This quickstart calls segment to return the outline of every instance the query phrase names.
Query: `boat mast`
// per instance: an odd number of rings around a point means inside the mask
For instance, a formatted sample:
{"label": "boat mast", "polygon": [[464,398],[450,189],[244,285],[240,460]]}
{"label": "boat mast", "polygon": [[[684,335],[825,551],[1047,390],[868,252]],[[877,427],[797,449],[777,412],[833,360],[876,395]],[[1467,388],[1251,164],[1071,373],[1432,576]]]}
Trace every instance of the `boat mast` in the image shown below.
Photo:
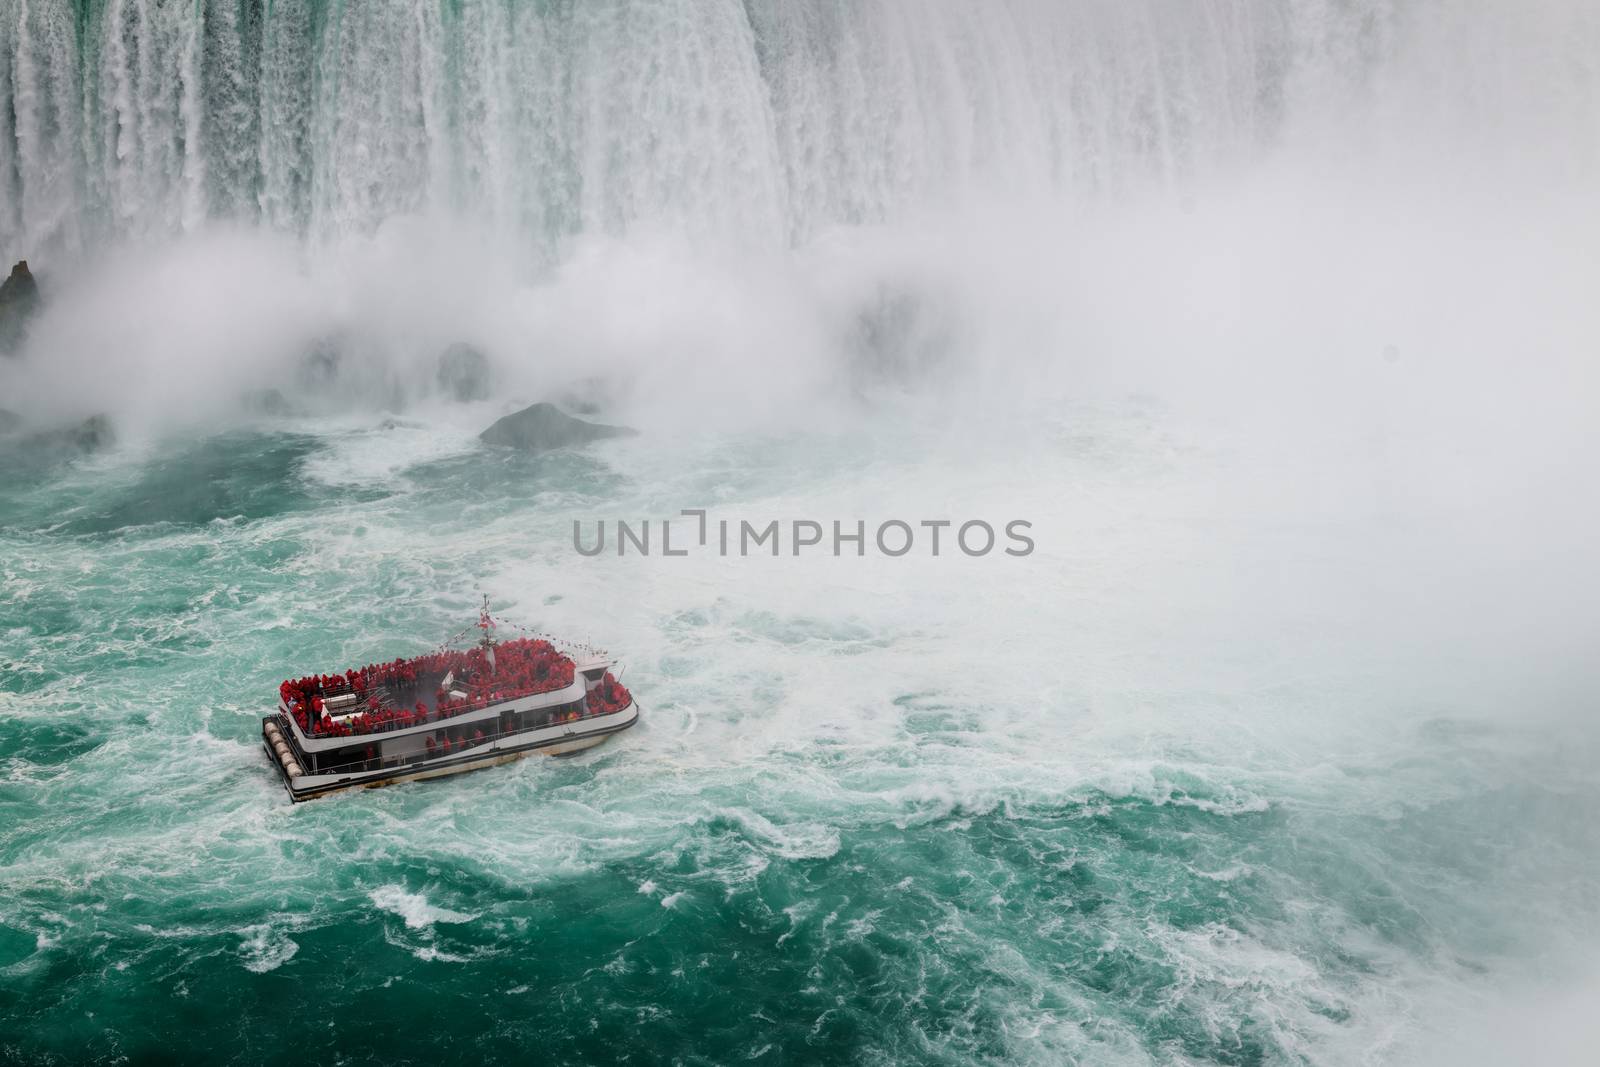
{"label": "boat mast", "polygon": [[491,671],[495,670],[495,654],[494,621],[489,611],[489,599],[488,594],[484,594],[478,625],[482,632],[479,644],[484,651]]}

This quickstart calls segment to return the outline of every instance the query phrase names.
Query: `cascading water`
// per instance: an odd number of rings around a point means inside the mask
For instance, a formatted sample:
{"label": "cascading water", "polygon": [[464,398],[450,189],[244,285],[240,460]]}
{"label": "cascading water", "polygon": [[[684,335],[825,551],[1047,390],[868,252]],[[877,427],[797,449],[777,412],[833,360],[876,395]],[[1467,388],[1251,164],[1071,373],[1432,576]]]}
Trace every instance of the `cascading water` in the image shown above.
{"label": "cascading water", "polygon": [[[1222,218],[1275,184],[1285,222],[1435,209],[1439,192],[1555,181],[1540,197],[1580,189],[1596,169],[1596,19],[1579,3],[1544,0],[1511,13],[1494,3],[1076,0],[802,2],[651,0],[605,2],[226,0],[0,0],[0,253],[56,275],[106,314],[47,317],[33,333],[49,356],[0,375],[46,407],[155,406],[136,384],[215,371],[217,345],[242,332],[253,341],[229,356],[236,380],[288,389],[307,350],[343,348],[368,369],[340,384],[349,399],[424,395],[439,351],[464,338],[486,346],[518,390],[539,391],[577,362],[632,380],[752,376],[747,389],[766,396],[777,379],[809,396],[842,352],[875,347],[846,372],[854,380],[952,362],[1054,374],[1085,321],[1037,322],[1060,299],[1043,295],[1024,308],[1016,294],[1129,247],[1097,218],[1209,206],[1200,216],[1246,240],[1284,228]],[[109,346],[119,349],[128,378],[101,397],[90,367]],[[748,312],[736,331],[687,309],[717,299]],[[658,314],[619,334],[615,300]],[[145,335],[127,329],[128,303],[168,324]],[[192,399],[210,408],[237,398],[237,381]],[[1295,194],[1322,201],[1311,215],[1286,208]],[[226,302],[233,326],[196,317]],[[1148,257],[1159,265],[1193,250],[1167,248]],[[266,289],[230,275],[284,277]],[[551,278],[587,291],[556,297]],[[205,241],[234,243],[217,263]]]}
{"label": "cascading water", "polygon": [[[462,211],[552,251],[568,236],[658,223],[755,242],[795,242],[831,224],[880,222],[928,195],[969,186],[1081,193],[1191,180],[1283,140],[1291,116],[1369,93],[1422,38],[1471,20],[1396,0],[1320,3],[1226,0],[1193,3],[1010,0],[996,4],[870,0],[857,4],[672,0],[524,3],[499,0],[322,3],[318,0],[5,0],[0,6],[0,83],[11,106],[0,117],[0,248],[41,256],[110,239],[193,230],[209,219],[246,219],[321,238],[371,229],[392,216],[428,210]],[[1574,10],[1569,57],[1577,65],[1593,23]],[[1464,65],[1493,37],[1492,27],[1465,39]]]}

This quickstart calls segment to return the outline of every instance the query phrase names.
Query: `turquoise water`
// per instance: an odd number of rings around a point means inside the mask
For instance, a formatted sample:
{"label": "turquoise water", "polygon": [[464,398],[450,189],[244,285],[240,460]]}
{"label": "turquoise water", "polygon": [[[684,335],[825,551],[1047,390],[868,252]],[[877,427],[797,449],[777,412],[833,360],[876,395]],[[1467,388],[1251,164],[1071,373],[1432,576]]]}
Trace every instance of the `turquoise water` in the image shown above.
{"label": "turquoise water", "polygon": [[[1261,620],[1251,641],[1195,609],[1210,602],[1179,578],[1197,561],[1223,566],[1171,501],[1224,460],[1183,458],[1145,420],[1113,416],[1030,441],[1028,476],[1077,487],[1065,495],[1027,489],[1008,445],[957,460],[912,430],[832,437],[633,442],[535,459],[485,452],[448,419],[238,430],[201,440],[133,441],[114,454],[43,469],[11,468],[0,495],[0,1057],[8,1062],[173,1061],[784,1063],[1418,1063],[1508,990],[1574,981],[1596,929],[1600,836],[1589,734],[1481,708],[1442,677],[1393,682],[1370,654],[1318,651],[1342,622],[1300,606],[1314,642]],[[508,617],[610,646],[646,711],[640,726],[591,753],[291,806],[259,749],[257,718],[283,676],[419,651],[470,621],[481,588]],[[1033,515],[1041,548],[1029,559],[580,559],[569,547],[571,518],[664,517],[698,503],[735,518],[933,507],[958,495],[984,516]],[[1336,535],[1253,533],[1255,549],[1337,570]]]}

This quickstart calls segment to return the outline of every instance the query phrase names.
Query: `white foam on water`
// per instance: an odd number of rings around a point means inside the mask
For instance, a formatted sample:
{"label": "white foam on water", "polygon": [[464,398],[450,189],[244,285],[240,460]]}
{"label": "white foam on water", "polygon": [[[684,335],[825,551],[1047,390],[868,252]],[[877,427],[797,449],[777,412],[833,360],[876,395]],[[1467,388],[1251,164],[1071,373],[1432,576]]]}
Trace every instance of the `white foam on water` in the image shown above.
{"label": "white foam on water", "polygon": [[252,973],[261,974],[275,970],[292,958],[298,951],[299,945],[283,931],[267,924],[247,930],[244,942],[239,949],[243,966]]}
{"label": "white foam on water", "polygon": [[389,884],[370,891],[368,895],[374,905],[403,919],[407,928],[421,930],[438,923],[458,924],[471,922],[479,918],[479,914],[465,913],[431,905],[424,894],[411,892],[399,885]]}
{"label": "white foam on water", "polygon": [[471,957],[448,952],[432,946],[423,945],[411,948],[412,954],[418,959],[424,962],[466,963],[470,961]]}
{"label": "white foam on water", "polygon": [[714,814],[714,818],[731,820],[737,824],[746,835],[775,857],[785,859],[820,859],[834,855],[838,850],[840,843],[838,831],[832,827],[811,823],[797,823],[780,827],[758,813],[744,809],[719,809]]}
{"label": "white foam on water", "polygon": [[391,484],[408,469],[423,464],[472,452],[480,447],[474,433],[436,424],[387,419],[326,440],[326,445],[304,462],[303,469],[307,476],[321,483],[334,486],[365,486]]}

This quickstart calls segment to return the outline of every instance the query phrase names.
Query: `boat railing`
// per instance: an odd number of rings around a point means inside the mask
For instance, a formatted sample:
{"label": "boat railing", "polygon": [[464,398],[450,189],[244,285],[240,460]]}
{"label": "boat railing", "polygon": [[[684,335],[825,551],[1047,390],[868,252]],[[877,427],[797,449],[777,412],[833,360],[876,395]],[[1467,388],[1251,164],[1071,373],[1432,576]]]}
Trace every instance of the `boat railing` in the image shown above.
{"label": "boat railing", "polygon": [[[426,708],[427,717],[418,722],[403,723],[396,719],[380,724],[374,729],[358,734],[343,735],[304,731],[308,739],[321,740],[337,737],[371,737],[423,725],[447,723],[451,719],[502,703],[558,692],[573,683],[569,681],[563,685],[550,684],[542,688],[532,688],[495,699],[475,694],[464,703],[443,714],[437,706]],[[390,710],[405,710],[406,703],[395,699],[385,686],[379,684],[366,692],[368,696],[378,696],[383,706]],[[340,719],[358,716],[369,709],[364,706],[349,711],[342,710],[334,717]],[[336,697],[352,691],[347,685],[344,690],[332,693]]]}
{"label": "boat railing", "polygon": [[[307,767],[307,772],[318,776],[360,773],[374,770],[403,768],[427,764],[445,755],[455,756],[457,752],[481,748],[502,739],[564,724],[577,725],[585,720],[616,712],[592,712],[586,708],[572,719],[557,718],[543,724],[504,731],[485,732],[482,738],[472,737],[453,742],[451,752],[420,750],[413,753],[385,758],[381,754],[369,759],[360,759],[329,766],[318,765],[314,771]],[[367,737],[381,740],[382,734],[352,735],[352,740]],[[441,720],[440,729],[450,729],[445,720]],[[275,717],[282,722],[285,717],[280,710]],[[298,751],[299,746],[291,739],[291,745]]]}

